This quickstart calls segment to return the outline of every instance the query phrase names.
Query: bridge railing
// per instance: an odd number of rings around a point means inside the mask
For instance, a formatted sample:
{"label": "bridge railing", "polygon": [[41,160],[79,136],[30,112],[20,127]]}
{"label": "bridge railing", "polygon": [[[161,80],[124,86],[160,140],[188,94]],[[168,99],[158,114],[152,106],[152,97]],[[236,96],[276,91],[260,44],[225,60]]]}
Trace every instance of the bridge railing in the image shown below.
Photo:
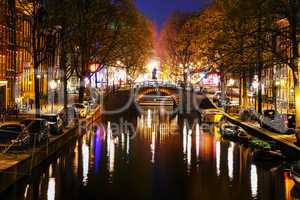
{"label": "bridge railing", "polygon": [[167,81],[145,81],[143,82],[139,82],[135,83],[133,88],[137,88],[152,87],[161,87],[176,88],[181,87],[177,84],[175,84],[171,82]]}
{"label": "bridge railing", "polygon": [[[157,88],[161,87],[174,89],[175,88],[179,89],[184,87],[179,83],[175,83],[168,81],[144,81],[142,82],[137,82],[133,84],[129,84],[113,85],[105,88],[101,88],[107,92],[112,92],[126,90],[134,89],[147,88],[151,87],[153,88]],[[199,89],[199,88],[192,86],[188,86],[190,87],[186,87],[186,89],[195,90]]]}

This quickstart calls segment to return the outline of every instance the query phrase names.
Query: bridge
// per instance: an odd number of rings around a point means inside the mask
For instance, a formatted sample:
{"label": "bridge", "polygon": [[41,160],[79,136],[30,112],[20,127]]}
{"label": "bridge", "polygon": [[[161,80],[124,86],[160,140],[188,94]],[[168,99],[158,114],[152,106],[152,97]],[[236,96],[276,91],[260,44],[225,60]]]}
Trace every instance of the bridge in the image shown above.
{"label": "bridge", "polygon": [[[179,101],[180,91],[182,91],[182,89],[179,85],[168,82],[152,81],[146,81],[148,82],[136,83],[134,87],[135,101],[136,102],[140,104],[144,104],[148,102],[151,106],[153,104],[157,105],[166,104],[170,105],[170,99],[174,105],[178,105]],[[153,102],[152,103],[148,100],[152,98],[155,101],[157,101],[157,103]],[[146,101],[144,100],[147,99]]]}
{"label": "bridge", "polygon": [[183,107],[180,105],[185,105],[183,97],[186,97],[185,101],[190,102],[188,105],[191,105],[191,103],[195,98],[194,92],[200,90],[196,88],[187,88],[185,89],[178,84],[168,82],[154,81],[148,81],[146,82],[136,83],[133,85],[122,85],[122,87],[117,87],[113,89],[113,91],[107,93],[105,96],[104,106],[106,110],[110,111],[114,111],[119,110],[125,111],[138,105],[146,106],[147,105],[151,106],[168,105],[166,106]]}

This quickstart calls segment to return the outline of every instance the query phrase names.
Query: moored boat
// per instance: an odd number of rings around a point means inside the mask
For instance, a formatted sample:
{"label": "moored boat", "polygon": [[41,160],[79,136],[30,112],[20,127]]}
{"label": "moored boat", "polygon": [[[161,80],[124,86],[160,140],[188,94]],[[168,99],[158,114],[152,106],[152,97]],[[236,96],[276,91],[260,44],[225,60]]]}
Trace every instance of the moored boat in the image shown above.
{"label": "moored boat", "polygon": [[219,123],[224,117],[224,112],[222,110],[214,109],[206,109],[201,112],[201,118],[202,122],[207,123]]}
{"label": "moored boat", "polygon": [[251,136],[244,131],[244,130],[240,128],[238,131],[238,132],[237,136],[240,142],[247,143],[251,140]]}
{"label": "moored boat", "polygon": [[266,162],[280,162],[284,160],[285,160],[285,156],[279,151],[268,149],[262,149],[254,151],[253,156],[253,161]]}
{"label": "moored boat", "polygon": [[300,185],[300,162],[297,163],[292,165],[291,170],[291,176],[295,182],[296,183]]}
{"label": "moored boat", "polygon": [[270,149],[272,148],[270,143],[267,142],[259,139],[258,138],[254,138],[250,140],[249,143],[250,147],[257,149]]}
{"label": "moored boat", "polygon": [[293,197],[297,199],[300,199],[300,184],[296,184],[296,186],[295,184],[291,191],[292,198]]}
{"label": "moored boat", "polygon": [[250,141],[251,137],[249,134],[247,134],[245,130],[238,126],[230,123],[224,123],[220,125],[220,130],[222,137],[233,140],[243,143],[246,143]]}
{"label": "moored boat", "polygon": [[221,123],[220,130],[222,137],[232,139],[236,139],[237,134],[239,127],[233,124],[229,123],[223,123],[222,125]]}

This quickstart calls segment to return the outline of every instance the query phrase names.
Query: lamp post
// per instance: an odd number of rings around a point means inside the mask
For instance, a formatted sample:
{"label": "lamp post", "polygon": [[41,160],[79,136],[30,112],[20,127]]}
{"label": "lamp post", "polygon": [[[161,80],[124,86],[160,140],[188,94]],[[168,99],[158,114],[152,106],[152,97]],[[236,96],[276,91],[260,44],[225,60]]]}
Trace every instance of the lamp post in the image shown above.
{"label": "lamp post", "polygon": [[230,78],[227,85],[230,89],[230,94],[231,92],[230,97],[231,102],[233,99],[233,87],[235,84],[235,80],[231,78],[231,80]]}
{"label": "lamp post", "polygon": [[54,111],[54,101],[55,91],[57,88],[57,82],[55,80],[51,80],[49,84],[50,88],[51,89],[53,93],[52,102],[51,113],[55,112]]}
{"label": "lamp post", "polygon": [[91,64],[90,67],[90,72],[93,73],[94,73],[95,79],[95,88],[97,88],[97,71],[96,73],[97,69],[97,64]]}

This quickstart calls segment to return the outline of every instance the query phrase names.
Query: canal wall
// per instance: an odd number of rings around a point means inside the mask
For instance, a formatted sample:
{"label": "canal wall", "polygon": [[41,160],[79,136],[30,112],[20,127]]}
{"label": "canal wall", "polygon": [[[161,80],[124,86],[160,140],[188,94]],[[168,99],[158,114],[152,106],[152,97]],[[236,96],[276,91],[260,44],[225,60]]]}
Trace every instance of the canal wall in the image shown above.
{"label": "canal wall", "polygon": [[136,107],[134,96],[135,98],[134,92],[135,91],[126,90],[122,91],[117,91],[113,93],[106,94],[103,98],[102,107],[103,105],[103,115],[108,116],[112,116],[112,115],[116,116],[121,115],[125,115],[135,113],[138,111],[137,106]]}
{"label": "canal wall", "polygon": [[86,119],[79,121],[78,125],[68,129],[65,129],[63,134],[55,137],[51,137],[48,143],[27,152],[14,153],[16,154],[8,153],[0,156],[0,193],[6,190],[11,186],[24,177],[31,175],[34,169],[45,162],[53,155],[65,146],[82,135],[84,132],[80,130],[80,126],[87,126],[89,125],[101,117],[101,110],[99,106]]}
{"label": "canal wall", "polygon": [[275,141],[278,145],[279,143],[280,148],[285,155],[289,158],[293,160],[299,160],[300,158],[300,147],[291,142],[284,139],[281,134],[274,133],[265,129],[260,128],[241,121],[232,117],[231,115],[225,114],[226,118],[232,123],[237,125],[241,127],[245,130],[251,135],[266,141]]}

